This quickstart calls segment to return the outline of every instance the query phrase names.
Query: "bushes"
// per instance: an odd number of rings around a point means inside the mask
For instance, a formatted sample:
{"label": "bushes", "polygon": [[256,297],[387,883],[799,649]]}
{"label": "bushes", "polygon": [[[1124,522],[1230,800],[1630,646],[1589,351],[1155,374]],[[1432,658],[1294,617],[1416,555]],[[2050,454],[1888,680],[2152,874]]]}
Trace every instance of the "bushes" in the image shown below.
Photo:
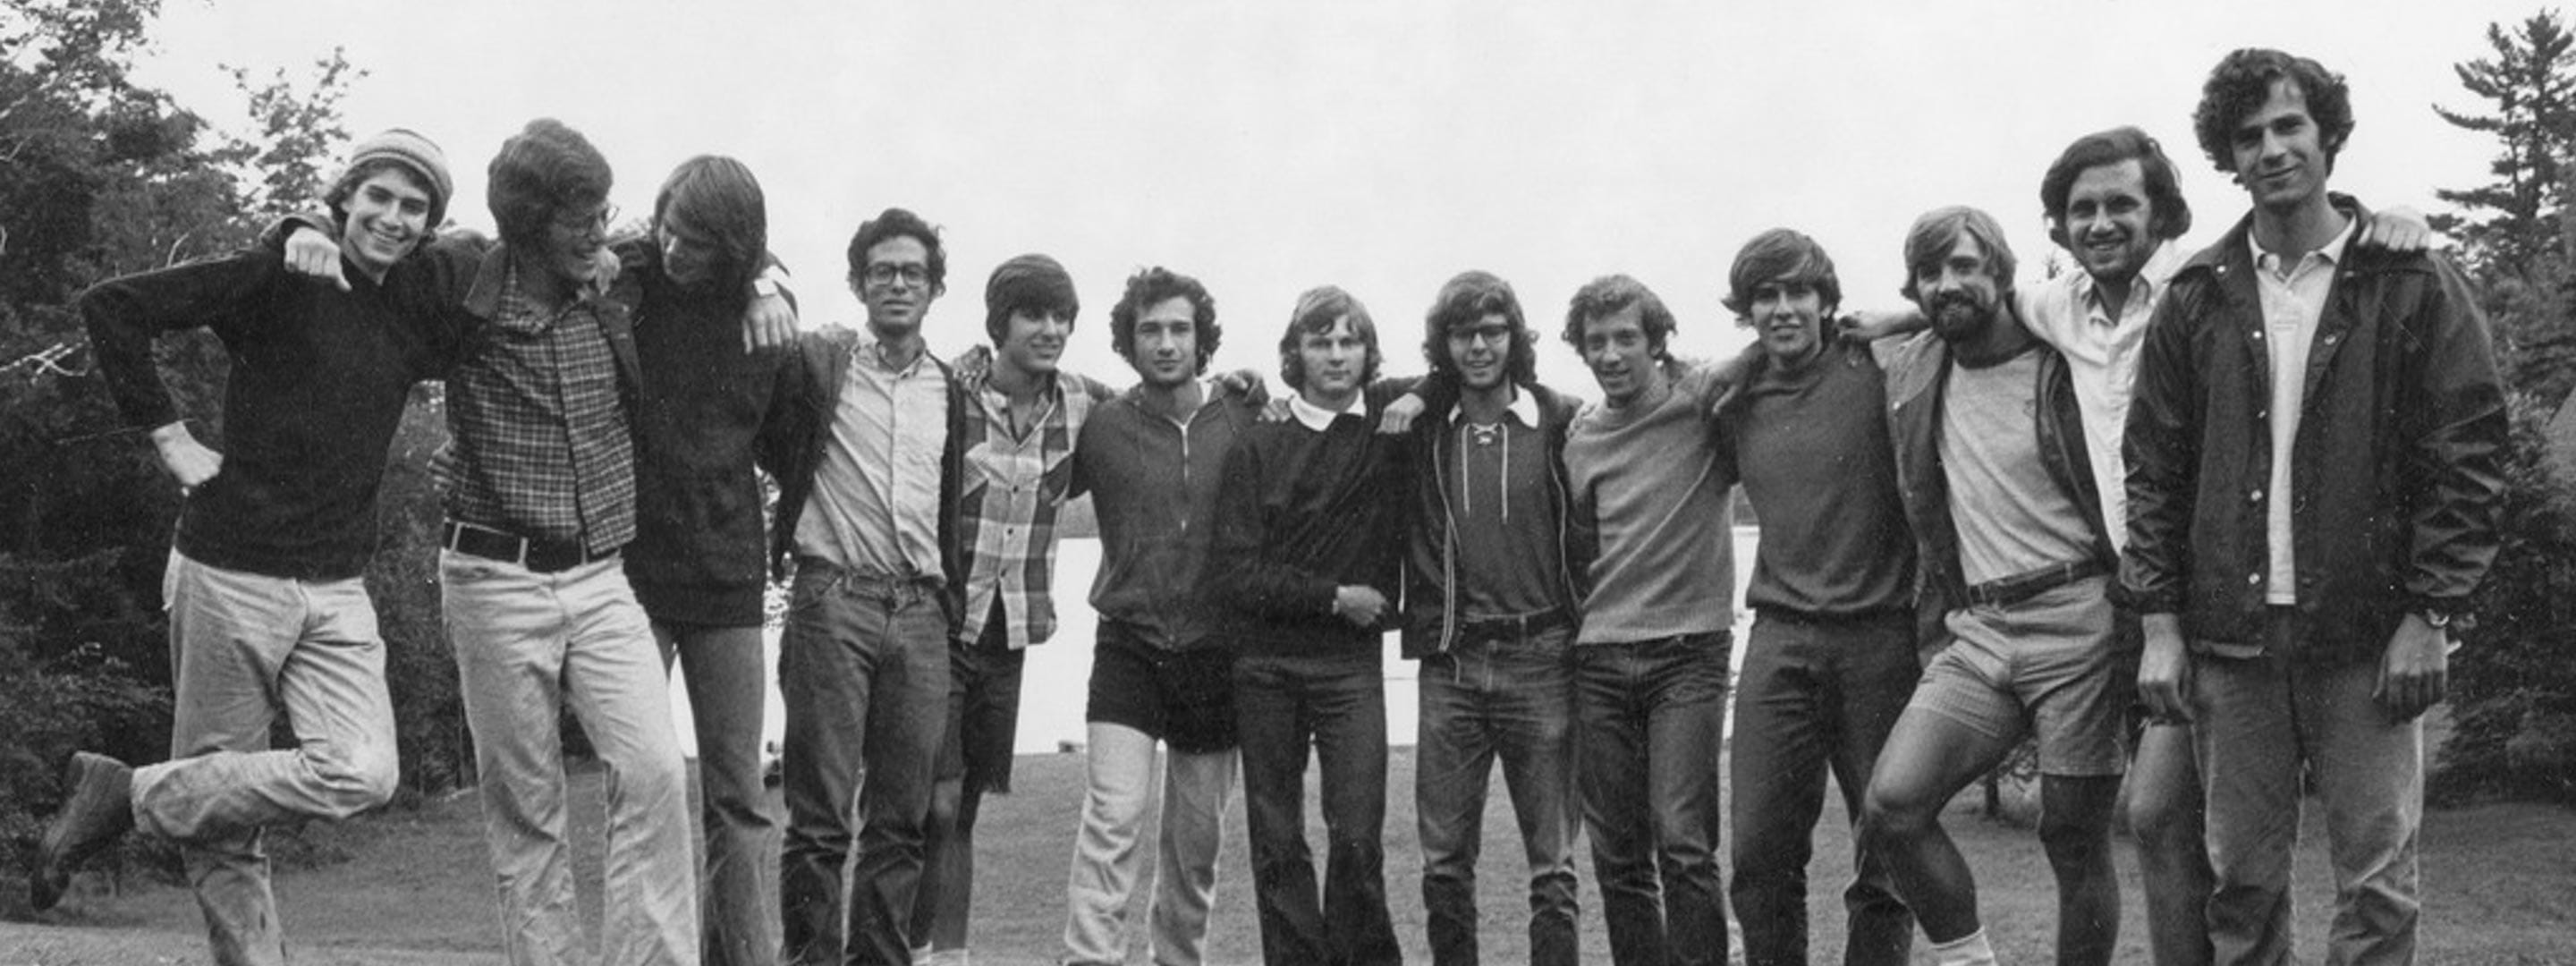
{"label": "bushes", "polygon": [[2545,412],[2527,396],[2516,396],[2511,407],[2515,442],[2507,454],[2507,489],[2499,517],[2501,551],[2475,601],[2478,626],[2463,635],[2464,645],[2451,661],[2450,698],[2455,729],[2441,747],[2431,779],[2431,795],[2445,801],[2492,795],[2576,803],[2576,647],[2576,537],[2576,503],[2554,466],[2544,432]]}

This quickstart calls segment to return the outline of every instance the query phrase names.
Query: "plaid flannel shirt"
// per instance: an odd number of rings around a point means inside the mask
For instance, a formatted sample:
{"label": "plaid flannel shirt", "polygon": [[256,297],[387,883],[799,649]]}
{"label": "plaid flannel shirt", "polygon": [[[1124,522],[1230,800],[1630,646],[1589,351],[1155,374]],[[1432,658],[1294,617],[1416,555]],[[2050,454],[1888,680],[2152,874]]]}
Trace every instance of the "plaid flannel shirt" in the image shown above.
{"label": "plaid flannel shirt", "polygon": [[524,296],[514,267],[502,276],[500,294],[481,345],[451,377],[445,406],[452,438],[433,458],[430,469],[450,517],[530,539],[580,545],[594,554],[617,550],[635,535],[633,444],[628,415],[621,400],[617,365],[597,312],[620,310],[592,291],[550,313]]}
{"label": "plaid flannel shirt", "polygon": [[962,449],[966,470],[962,484],[957,538],[967,552],[967,576],[956,639],[968,642],[979,640],[998,598],[1001,604],[1009,648],[1017,649],[1048,640],[1056,625],[1050,585],[1059,509],[1071,493],[1073,445],[1095,402],[1109,391],[1085,378],[1059,372],[1040,394],[1039,411],[1019,438],[1009,433],[1008,398],[991,387],[988,368],[960,367],[965,397],[975,401],[976,411],[963,424]]}

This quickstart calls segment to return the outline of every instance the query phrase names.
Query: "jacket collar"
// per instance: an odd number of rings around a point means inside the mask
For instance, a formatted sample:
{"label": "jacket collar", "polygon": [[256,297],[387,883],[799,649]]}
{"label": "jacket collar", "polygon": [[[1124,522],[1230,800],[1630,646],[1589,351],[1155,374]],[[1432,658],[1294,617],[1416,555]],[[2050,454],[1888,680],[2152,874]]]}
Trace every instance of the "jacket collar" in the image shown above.
{"label": "jacket collar", "polygon": [[[491,321],[496,318],[504,291],[509,279],[510,251],[506,241],[492,244],[479,260],[474,277],[462,307],[477,319]],[[621,262],[613,249],[603,248],[597,269],[587,287],[586,295],[604,295],[622,272]]]}
{"label": "jacket collar", "polygon": [[[2183,271],[2224,271],[2231,264],[2244,268],[2251,268],[2253,247],[2250,238],[2253,215],[2250,209],[2220,240],[2197,253],[2183,266]],[[2330,203],[2353,220],[2355,233],[2362,230],[2370,217],[2368,209],[2352,196],[2335,193],[2329,195]],[[2346,254],[2350,255],[2360,250],[2347,248]],[[2356,262],[2360,260],[2347,258],[2346,262]]]}

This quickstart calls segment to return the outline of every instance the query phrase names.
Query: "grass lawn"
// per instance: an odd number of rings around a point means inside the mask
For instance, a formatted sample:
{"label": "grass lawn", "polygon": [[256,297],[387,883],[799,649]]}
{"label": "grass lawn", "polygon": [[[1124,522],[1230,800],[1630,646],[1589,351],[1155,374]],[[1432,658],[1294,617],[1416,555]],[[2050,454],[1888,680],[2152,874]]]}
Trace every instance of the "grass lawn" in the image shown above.
{"label": "grass lawn", "polygon": [[[477,801],[468,794],[307,832],[313,846],[348,860],[279,877],[276,887],[299,964],[437,966],[500,963]],[[2532,805],[2492,805],[2428,813],[2422,840],[2427,907],[2422,960],[2429,964],[2576,964],[2576,811]],[[1051,963],[1062,924],[1064,881],[1083,778],[1079,754],[1023,756],[1014,775],[1017,794],[987,800],[980,837],[974,945],[979,964]],[[16,869],[0,876],[0,966],[206,963],[195,903],[188,891],[129,873],[115,895],[92,892],[45,916],[29,915]],[[2054,891],[2038,845],[2029,832],[1980,820],[1969,808],[1970,796],[1954,807],[1947,824],[1977,872],[1986,922],[2006,963],[2046,962],[2053,928]],[[1484,957],[1495,964],[1526,961],[1521,865],[1507,802],[1497,782],[1488,807],[1482,896]],[[1427,963],[1411,805],[1412,751],[1398,748],[1390,767],[1387,887],[1407,957]],[[1211,942],[1212,963],[1257,963],[1259,950],[1238,801],[1230,823]],[[1810,878],[1815,961],[1838,959],[1842,930],[1837,896],[1850,855],[1844,818],[1829,805]],[[2329,900],[2322,834],[2312,821],[2298,853],[2300,952],[2312,962],[2321,953]],[[583,916],[594,931],[599,918],[598,775],[589,772],[576,781],[577,869]],[[2146,962],[2135,862],[2122,842],[2124,918],[2120,962]],[[1588,962],[1609,961],[1588,859],[1583,865],[1583,953]],[[1130,962],[1145,963],[1141,938]],[[1130,924],[1143,921],[1141,894]]]}

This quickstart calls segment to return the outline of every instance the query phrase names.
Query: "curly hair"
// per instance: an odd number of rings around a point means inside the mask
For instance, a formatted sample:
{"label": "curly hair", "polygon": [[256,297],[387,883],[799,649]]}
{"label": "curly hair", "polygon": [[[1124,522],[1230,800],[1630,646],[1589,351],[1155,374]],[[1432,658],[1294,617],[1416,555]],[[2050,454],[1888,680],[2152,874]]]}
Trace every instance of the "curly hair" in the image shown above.
{"label": "curly hair", "polygon": [[1194,310],[1193,323],[1197,370],[1203,372],[1221,342],[1222,330],[1217,320],[1217,310],[1212,297],[1197,279],[1168,270],[1160,265],[1135,272],[1127,279],[1124,294],[1112,309],[1110,327],[1115,350],[1133,366],[1137,360],[1134,341],[1139,316],[1149,308],[1175,297],[1188,299]]}
{"label": "curly hair", "polygon": [[2349,88],[2344,78],[2314,60],[2267,48],[2243,48],[2227,54],[2209,75],[2193,117],[2196,139],[2219,172],[2236,174],[2232,141],[2238,124],[2268,101],[2275,82],[2287,81],[2301,94],[2308,114],[2317,124],[2329,174],[2354,125]]}
{"label": "curly hair", "polygon": [[605,203],[614,179],[608,162],[584,136],[553,118],[532,120],[523,130],[507,139],[488,167],[487,202],[504,243],[516,247],[543,247],[552,221],[563,214],[597,208]]}
{"label": "curly hair", "polygon": [[1803,284],[1814,288],[1820,297],[1822,310],[1829,315],[1840,303],[1841,291],[1834,263],[1821,245],[1808,235],[1788,228],[1775,228],[1756,235],[1738,253],[1729,271],[1729,292],[1721,303],[1741,320],[1748,319],[1755,290],[1766,283]]}
{"label": "curly hair", "polygon": [[854,288],[859,286],[866,271],[869,249],[896,237],[912,237],[926,248],[926,268],[929,287],[934,293],[945,293],[946,255],[937,229],[909,210],[890,206],[876,218],[863,222],[854,234],[847,249],[848,283]]}
{"label": "curly hair", "polygon": [[1292,389],[1303,390],[1305,374],[1300,348],[1304,335],[1329,333],[1343,317],[1348,317],[1354,333],[1367,345],[1367,355],[1359,381],[1364,385],[1375,381],[1383,361],[1377,330],[1365,306],[1349,293],[1335,286],[1326,285],[1310,289],[1301,294],[1278,347],[1283,381]]}
{"label": "curly hair", "polygon": [[1952,251],[1962,236],[1975,240],[1985,252],[1988,271],[1995,280],[1998,294],[2008,296],[2013,289],[2017,261],[1998,222],[1989,214],[1979,209],[1965,206],[1949,206],[1931,211],[1918,218],[1907,234],[1904,246],[1906,280],[1899,291],[1909,301],[1919,301],[1916,278],[1925,268],[1939,265]]}
{"label": "curly hair", "polygon": [[1675,317],[1656,295],[1642,283],[1624,273],[1597,278],[1581,287],[1570,300],[1561,339],[1580,354],[1584,348],[1584,329],[1588,322],[1621,312],[1633,305],[1640,307],[1640,321],[1655,359],[1669,359],[1668,341],[1677,328]]}
{"label": "curly hair", "polygon": [[734,158],[701,154],[682,163],[668,176],[657,193],[652,212],[652,225],[657,234],[668,219],[677,218],[711,241],[719,256],[715,272],[720,292],[737,293],[744,291],[763,263],[767,252],[765,194],[749,168]]}
{"label": "curly hair", "polygon": [[1454,378],[1458,371],[1448,347],[1448,335],[1457,328],[1476,325],[1489,315],[1502,315],[1511,329],[1504,368],[1507,381],[1524,386],[1535,384],[1535,339],[1512,287],[1505,280],[1482,270],[1470,270],[1452,278],[1442,286],[1426,316],[1423,352],[1432,372]]}

